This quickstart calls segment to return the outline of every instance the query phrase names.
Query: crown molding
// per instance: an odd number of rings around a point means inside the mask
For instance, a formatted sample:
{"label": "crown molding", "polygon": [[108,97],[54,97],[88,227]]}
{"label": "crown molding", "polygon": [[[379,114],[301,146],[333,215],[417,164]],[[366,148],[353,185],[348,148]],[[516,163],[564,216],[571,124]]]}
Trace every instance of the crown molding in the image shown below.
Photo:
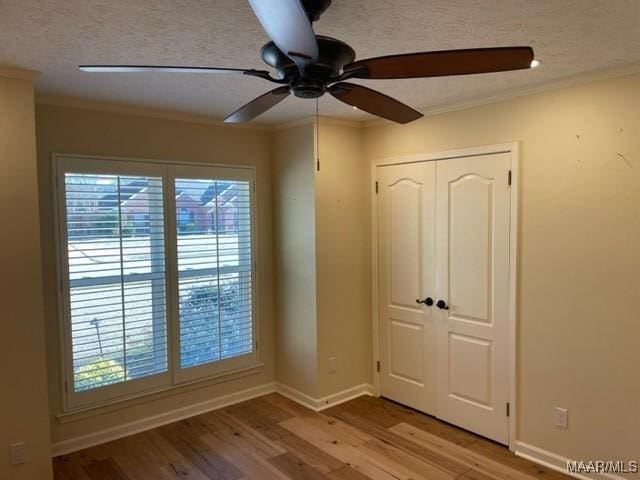
{"label": "crown molding", "polygon": [[258,131],[268,131],[273,130],[271,126],[263,124],[227,124],[217,118],[201,115],[165,110],[112,102],[106,102],[86,99],[78,97],[61,96],[55,95],[36,94],[35,103],[38,105],[44,105],[95,111],[145,117],[176,121],[190,123],[209,125],[220,127],[235,128]]}
{"label": "crown molding", "polygon": [[14,67],[0,66],[0,77],[3,78],[17,79],[22,80],[33,81],[36,77],[40,75],[40,72],[33,70]]}
{"label": "crown molding", "polygon": [[[514,89],[498,94],[490,96],[478,97],[457,102],[444,103],[436,106],[416,109],[426,116],[432,116],[444,113],[461,110],[474,107],[497,103],[508,100],[566,88],[576,86],[588,84],[614,78],[632,75],[640,73],[640,63],[637,63],[614,69],[599,70],[587,73],[583,73],[571,76],[558,80],[553,80],[530,87],[525,87]],[[374,127],[384,125],[393,124],[393,122],[382,119],[375,119],[362,122],[364,128]]]}

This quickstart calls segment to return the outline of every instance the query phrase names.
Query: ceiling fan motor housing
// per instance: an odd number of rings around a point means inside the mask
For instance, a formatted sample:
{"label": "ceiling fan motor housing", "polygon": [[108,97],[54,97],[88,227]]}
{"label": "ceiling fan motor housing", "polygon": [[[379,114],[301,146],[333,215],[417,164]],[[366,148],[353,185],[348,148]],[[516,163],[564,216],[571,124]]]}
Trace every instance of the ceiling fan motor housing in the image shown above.
{"label": "ceiling fan motor housing", "polygon": [[310,21],[314,22],[318,20],[324,11],[328,9],[332,2],[332,0],[301,0],[301,3]]}
{"label": "ceiling fan motor housing", "polygon": [[306,66],[303,75],[295,63],[272,42],[263,46],[260,53],[264,62],[276,69],[278,77],[287,81],[293,94],[301,98],[316,98],[322,96],[325,92],[327,84],[337,79],[341,73],[344,66],[355,60],[355,51],[347,44],[334,38],[316,35],[319,51],[319,57],[316,61]]}

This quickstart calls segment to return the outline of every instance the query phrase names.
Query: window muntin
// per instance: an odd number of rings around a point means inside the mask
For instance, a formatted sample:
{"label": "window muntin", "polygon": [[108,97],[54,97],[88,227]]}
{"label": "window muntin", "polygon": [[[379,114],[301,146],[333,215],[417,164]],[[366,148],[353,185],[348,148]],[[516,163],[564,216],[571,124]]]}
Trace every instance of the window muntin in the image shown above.
{"label": "window muntin", "polygon": [[[251,216],[250,185],[248,181],[236,181],[195,178],[177,178],[175,182],[177,210],[177,252],[178,272],[180,367],[186,368],[210,363],[251,352],[253,347],[252,333],[251,276]],[[179,221],[185,217],[186,209],[192,222],[187,228]]]}
{"label": "window muntin", "polygon": [[74,391],[78,392],[151,375],[167,370],[166,313],[163,196],[162,178],[156,177],[75,173],[64,173],[70,322],[73,378],[72,383]]}
{"label": "window muntin", "polygon": [[[253,170],[240,168],[206,167],[57,156],[60,230],[64,350],[65,368],[65,411],[136,396],[146,391],[169,388],[180,383],[198,380],[256,365],[258,358],[255,339],[253,256]],[[185,193],[202,194],[195,200],[198,210],[186,204]],[[192,182],[181,187],[180,179]]]}

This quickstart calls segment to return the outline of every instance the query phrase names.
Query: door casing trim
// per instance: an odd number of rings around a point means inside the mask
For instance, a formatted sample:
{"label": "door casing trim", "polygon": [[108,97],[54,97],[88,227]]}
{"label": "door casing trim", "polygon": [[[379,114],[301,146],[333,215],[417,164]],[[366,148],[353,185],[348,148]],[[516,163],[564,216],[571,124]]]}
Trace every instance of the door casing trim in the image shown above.
{"label": "door casing trim", "polygon": [[377,363],[379,359],[379,334],[378,301],[379,297],[378,232],[378,205],[376,187],[378,176],[378,168],[384,166],[414,163],[507,153],[511,154],[511,184],[510,207],[509,251],[509,316],[508,320],[509,356],[508,394],[510,415],[508,419],[509,431],[508,447],[512,452],[516,449],[518,408],[517,401],[517,286],[518,260],[518,235],[519,231],[518,216],[519,194],[519,141],[508,143],[409,155],[381,158],[372,161],[370,185],[371,204],[372,272],[372,314],[373,360],[372,365],[373,391],[376,396],[380,396],[380,384]]}

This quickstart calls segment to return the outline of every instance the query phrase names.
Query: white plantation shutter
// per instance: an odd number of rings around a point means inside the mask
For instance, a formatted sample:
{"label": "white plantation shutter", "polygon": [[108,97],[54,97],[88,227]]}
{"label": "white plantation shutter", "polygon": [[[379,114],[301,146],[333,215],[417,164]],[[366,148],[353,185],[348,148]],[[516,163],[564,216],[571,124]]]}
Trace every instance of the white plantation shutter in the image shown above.
{"label": "white plantation shutter", "polygon": [[254,302],[255,294],[253,271],[253,170],[240,168],[200,167],[144,162],[68,157],[61,156],[57,161],[58,188],[57,209],[59,218],[61,302],[65,320],[62,334],[65,369],[66,410],[132,396],[140,393],[255,365],[257,361]]}
{"label": "white plantation shutter", "polygon": [[64,176],[65,235],[67,243],[67,282],[69,294],[72,382],[74,392],[80,392],[153,375],[167,370],[167,348],[163,186],[161,177],[80,173],[66,172]]}
{"label": "white plantation shutter", "polygon": [[175,178],[176,210],[177,260],[178,271],[180,368],[184,369],[218,362],[251,353],[253,349],[251,214],[250,181],[222,180],[207,178]]}

